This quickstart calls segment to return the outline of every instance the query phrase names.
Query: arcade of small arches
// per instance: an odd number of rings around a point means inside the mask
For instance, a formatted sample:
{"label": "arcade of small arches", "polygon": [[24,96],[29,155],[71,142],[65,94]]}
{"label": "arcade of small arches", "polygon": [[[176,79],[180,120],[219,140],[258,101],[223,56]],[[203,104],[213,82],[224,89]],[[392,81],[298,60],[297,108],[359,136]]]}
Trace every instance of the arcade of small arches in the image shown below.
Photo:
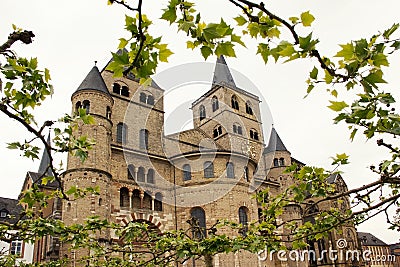
{"label": "arcade of small arches", "polygon": [[285,166],[285,162],[284,158],[280,157],[282,158],[274,158],[273,162],[273,166],[276,167]]}
{"label": "arcade of small arches", "polygon": [[128,189],[127,187],[123,187],[119,189],[120,199],[120,209],[139,209],[157,211],[163,211],[163,205],[162,201],[163,197],[159,191],[153,196],[148,192],[138,189]]}
{"label": "arcade of small arches", "polygon": [[[116,94],[126,97],[128,97],[130,96],[130,92],[128,86],[125,84],[121,84],[116,82],[113,84],[112,91],[115,95]],[[140,102],[148,105],[153,106],[155,102],[154,99],[154,97],[148,92],[141,92],[139,95],[139,100]]]}
{"label": "arcade of small arches", "polygon": [[[205,161],[203,165],[203,170],[204,178],[214,178],[215,176],[214,170],[214,166],[213,162],[209,161]],[[184,164],[182,167],[182,176],[184,181],[188,181],[192,179],[191,167],[190,164]],[[232,162],[227,162],[226,165],[226,178],[235,178],[234,163]],[[244,165],[243,171],[243,175],[246,181],[249,181],[249,174],[248,167]]]}
{"label": "arcade of small arches", "polygon": [[147,174],[145,168],[141,166],[137,168],[132,164],[129,164],[128,167],[127,172],[128,170],[128,179],[131,180],[135,180],[136,182],[140,182],[144,183],[145,182],[151,184],[155,184],[155,173],[153,169],[148,169]]}
{"label": "arcade of small arches", "polygon": [[[90,101],[88,100],[84,100],[81,102],[82,101],[77,101],[75,105],[75,113],[77,114],[79,113],[79,109],[83,109],[85,110],[87,115],[90,113]],[[110,120],[111,120],[111,107],[107,106],[106,108],[105,117]]]}

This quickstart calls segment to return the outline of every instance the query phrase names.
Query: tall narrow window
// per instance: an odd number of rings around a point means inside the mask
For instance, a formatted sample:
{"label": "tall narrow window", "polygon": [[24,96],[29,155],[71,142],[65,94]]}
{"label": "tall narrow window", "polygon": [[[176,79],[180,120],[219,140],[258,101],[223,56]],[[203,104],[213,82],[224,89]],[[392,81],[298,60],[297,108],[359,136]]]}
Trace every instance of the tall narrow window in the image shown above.
{"label": "tall narrow window", "polygon": [[122,143],[126,143],[127,137],[127,125],[121,122],[117,124],[117,142]]}
{"label": "tall narrow window", "polygon": [[209,161],[206,161],[204,164],[204,177],[207,178],[213,178],[214,176],[214,170],[213,163]]}
{"label": "tall narrow window", "polygon": [[244,236],[246,235],[248,228],[248,217],[247,215],[248,211],[247,207],[241,206],[243,207],[240,207],[238,212],[239,214],[239,222],[242,226],[242,230],[241,228],[240,233],[241,234]]}
{"label": "tall narrow window", "polygon": [[247,166],[244,166],[244,178],[248,183],[249,179],[249,170]]}
{"label": "tall narrow window", "polygon": [[279,161],[279,165],[281,166],[285,166],[284,158],[280,158]]}
{"label": "tall narrow window", "polygon": [[154,183],[154,171],[153,169],[149,169],[147,175],[147,183],[155,184]]}
{"label": "tall narrow window", "polygon": [[237,127],[234,123],[233,128],[233,132],[236,133],[237,133]]}
{"label": "tall narrow window", "polygon": [[193,224],[192,231],[193,238],[198,239],[202,239],[206,237],[206,219],[205,212],[202,208],[198,207],[194,207],[190,212],[192,224]]}
{"label": "tall narrow window", "polygon": [[129,90],[127,86],[122,86],[121,93],[122,96],[129,97]]}
{"label": "tall narrow window", "polygon": [[206,111],[204,106],[202,104],[199,109],[199,114],[200,120],[202,120],[206,118]]}
{"label": "tall narrow window", "polygon": [[246,113],[250,115],[253,115],[253,111],[250,103],[248,102],[246,102]]}
{"label": "tall narrow window", "polygon": [[142,149],[148,149],[148,130],[144,129],[141,129],[139,135],[139,147]]}
{"label": "tall narrow window", "polygon": [[234,164],[232,162],[228,162],[226,165],[226,170],[227,178],[234,178]]}
{"label": "tall narrow window", "polygon": [[242,127],[241,126],[237,126],[237,133],[241,135],[242,135]]}
{"label": "tall narrow window", "polygon": [[147,104],[152,105],[154,105],[154,97],[152,95],[148,95],[147,100]]}
{"label": "tall narrow window", "polygon": [[183,180],[186,181],[191,180],[191,166],[189,164],[185,164],[184,166],[183,164]]}
{"label": "tall narrow window", "polygon": [[215,96],[213,96],[212,101],[212,108],[213,112],[214,112],[219,109],[219,102],[217,97]]}
{"label": "tall narrow window", "polygon": [[239,106],[237,97],[234,95],[233,95],[231,99],[231,107],[234,109],[239,110]]}
{"label": "tall narrow window", "polygon": [[137,176],[137,181],[140,182],[145,182],[145,171],[143,167],[139,167],[138,169]]}
{"label": "tall narrow window", "polygon": [[141,101],[139,102],[146,103],[147,97],[145,93],[141,92],[140,95],[139,100]]}
{"label": "tall narrow window", "polygon": [[144,191],[143,204],[143,209],[147,209],[151,210],[152,208],[152,198],[149,193],[145,192]]}
{"label": "tall narrow window", "polygon": [[83,108],[82,107],[82,105],[80,101],[78,101],[75,106],[75,113],[79,114],[77,113],[79,113],[79,109]]}
{"label": "tall narrow window", "polygon": [[134,180],[135,178],[135,168],[133,164],[129,164],[128,167],[128,179],[130,180]]}
{"label": "tall narrow window", "polygon": [[157,211],[161,211],[163,210],[162,201],[163,198],[161,193],[156,193],[155,195],[154,206],[154,210]]}
{"label": "tall narrow window", "polygon": [[120,189],[120,207],[129,207],[129,192],[128,188],[124,187]]}
{"label": "tall narrow window", "polygon": [[277,158],[274,158],[273,163],[274,167],[275,167],[279,166],[279,162]]}
{"label": "tall narrow window", "polygon": [[87,110],[86,111],[86,114],[89,114],[90,112],[90,101],[88,100],[84,100],[83,103],[83,109]]}
{"label": "tall narrow window", "polygon": [[111,120],[111,108],[108,106],[107,105],[106,112],[106,118],[110,120]]}
{"label": "tall narrow window", "polygon": [[139,209],[141,208],[141,202],[140,191],[138,189],[134,189],[136,190],[133,190],[131,199],[132,201],[132,208]]}
{"label": "tall narrow window", "polygon": [[213,133],[213,137],[215,138],[219,136],[220,135],[222,135],[222,126],[219,125],[215,127]]}
{"label": "tall narrow window", "polygon": [[143,103],[146,103],[147,97],[147,95],[146,94],[142,92],[143,93],[140,93],[139,97],[139,101]]}
{"label": "tall narrow window", "polygon": [[113,93],[120,94],[121,90],[121,86],[117,83],[114,83],[113,86]]}
{"label": "tall narrow window", "polygon": [[256,131],[253,129],[251,129],[250,132],[250,138],[255,140],[259,140],[259,137],[257,131]]}

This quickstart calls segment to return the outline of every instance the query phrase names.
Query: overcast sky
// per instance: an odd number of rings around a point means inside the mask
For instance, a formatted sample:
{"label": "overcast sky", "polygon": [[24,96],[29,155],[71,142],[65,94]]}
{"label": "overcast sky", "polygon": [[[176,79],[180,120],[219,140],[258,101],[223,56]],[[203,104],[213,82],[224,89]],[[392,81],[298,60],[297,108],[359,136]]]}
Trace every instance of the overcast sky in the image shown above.
{"label": "overcast sky", "polygon": [[[3,42],[12,30],[11,24],[33,31],[36,35],[34,43],[28,46],[18,44],[12,48],[21,56],[38,57],[41,66],[50,69],[55,92],[51,100],[37,110],[38,121],[57,118],[71,110],[70,97],[97,60],[100,70],[107,63],[118,44],[118,38],[126,36],[123,30],[124,10],[116,6],[107,6],[106,0],[65,1],[45,0],[2,0],[0,6],[0,42]],[[241,88],[249,85],[241,80],[239,74],[248,78],[262,95],[264,108],[263,121],[265,128],[273,123],[286,146],[295,158],[310,165],[322,166],[330,169],[330,157],[338,153],[346,153],[350,155],[351,165],[343,169],[345,179],[350,188],[361,185],[373,180],[374,176],[370,173],[368,166],[379,161],[385,151],[375,145],[375,139],[368,142],[360,135],[353,143],[349,142],[347,126],[332,124],[332,118],[336,115],[327,108],[329,97],[324,87],[311,94],[308,98],[302,99],[306,91],[305,81],[315,62],[307,60],[284,64],[263,63],[262,59],[255,54],[254,42],[248,41],[247,49],[241,48],[237,50],[237,58],[227,58],[228,65],[235,70],[234,79]],[[297,0],[273,0],[265,2],[271,10],[282,17],[297,16],[302,12],[309,10],[317,18],[311,29],[320,41],[318,47],[324,55],[333,56],[339,48],[338,44],[347,42],[352,39],[370,36],[391,26],[394,22],[398,22],[400,3],[396,0],[338,0],[334,1],[322,0],[303,1]],[[0,196],[14,198],[18,196],[26,171],[37,171],[39,163],[21,158],[18,152],[5,149],[5,143],[27,137],[23,132],[3,116],[0,116],[1,129],[0,146],[2,176],[0,192]],[[186,50],[185,37],[165,22],[158,20],[161,14],[160,7],[167,1],[144,1],[145,10],[156,23],[152,31],[156,35],[162,35],[164,42],[170,43],[171,49],[176,53],[170,57],[169,63],[161,64],[158,71],[160,73],[178,65],[204,61],[198,51]],[[240,13],[224,1],[210,1],[202,1],[198,9],[209,12],[203,15],[204,19],[219,20],[219,16],[232,16]],[[398,242],[399,233],[386,230],[384,218],[378,218],[357,228],[362,231],[368,231],[387,242]],[[391,59],[391,67],[386,72],[387,87],[399,92],[399,55]],[[167,112],[166,118],[186,100],[172,95],[164,100]],[[196,98],[209,89],[208,85],[194,89],[191,97]],[[215,58],[210,58],[207,62],[214,63]],[[273,117],[268,114],[268,107]]]}

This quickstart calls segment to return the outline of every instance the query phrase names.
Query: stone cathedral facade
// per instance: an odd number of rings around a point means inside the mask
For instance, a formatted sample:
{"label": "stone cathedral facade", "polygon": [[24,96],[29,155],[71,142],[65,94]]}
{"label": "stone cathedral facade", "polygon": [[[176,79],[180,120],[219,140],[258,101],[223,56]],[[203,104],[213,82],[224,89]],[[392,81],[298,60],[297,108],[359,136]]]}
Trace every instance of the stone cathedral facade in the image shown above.
{"label": "stone cathedral facade", "polygon": [[[293,183],[293,178],[282,171],[294,161],[302,164],[292,157],[274,128],[270,133],[263,133],[259,97],[243,89],[237,87],[223,56],[217,60],[210,90],[193,102],[191,108],[194,128],[169,135],[164,135],[164,90],[154,82],[148,87],[140,86],[134,77],[114,78],[111,72],[93,67],[71,98],[73,113],[83,107],[97,122],[93,125],[81,125],[77,133],[96,139],[96,144],[84,163],[72,156],[68,157],[67,171],[63,179],[65,189],[75,185],[81,188],[96,186],[100,187],[100,194],[75,201],[57,203],[53,208],[66,224],[82,223],[88,215],[95,215],[125,225],[132,221],[146,222],[154,229],[160,232],[177,229],[187,229],[190,218],[197,218],[200,226],[209,227],[222,218],[244,224],[260,220],[261,206],[253,196],[256,192],[268,188],[271,195],[277,194]],[[212,259],[214,266],[239,267],[274,266],[354,266],[353,262],[324,260],[297,262],[274,260],[261,260],[254,254],[243,252],[229,255],[215,255]],[[75,252],[63,249],[61,243],[41,241],[36,244],[35,261],[47,261],[48,255],[75,258],[87,255],[88,251]],[[359,247],[354,226],[346,226],[339,232],[332,233],[328,239],[310,244],[311,248],[319,252],[330,247],[334,249],[339,238],[344,238],[352,248]],[[279,220],[283,221],[298,217],[313,221],[312,214],[303,214],[301,206],[289,206]],[[339,190],[346,190],[346,185],[340,176],[331,176],[329,182],[336,183]],[[204,260],[187,261],[184,266],[204,266]],[[349,208],[349,201],[344,198],[341,209]],[[111,240],[117,238],[111,233],[104,233],[106,239]],[[228,232],[229,236],[242,234],[237,232]],[[316,207],[315,211],[328,207]]]}

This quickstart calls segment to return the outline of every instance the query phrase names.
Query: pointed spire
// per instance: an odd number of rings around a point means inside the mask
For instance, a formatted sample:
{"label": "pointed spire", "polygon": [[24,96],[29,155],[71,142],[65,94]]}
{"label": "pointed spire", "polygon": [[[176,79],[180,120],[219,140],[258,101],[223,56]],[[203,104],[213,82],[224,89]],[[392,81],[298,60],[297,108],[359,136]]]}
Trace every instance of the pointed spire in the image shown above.
{"label": "pointed spire", "polygon": [[83,81],[75,92],[77,92],[83,90],[97,90],[107,94],[109,94],[109,92],[97,66],[94,66]]}
{"label": "pointed spire", "polygon": [[[39,167],[38,172],[40,176],[44,174],[46,175],[44,176],[54,176],[53,172],[48,167],[50,163],[50,158],[48,153],[46,149],[44,149]],[[50,144],[50,132],[47,138],[47,144]]]}
{"label": "pointed spire", "polygon": [[221,56],[217,58],[216,66],[215,67],[213,79],[212,86],[220,84],[222,85],[224,84],[234,88],[236,88],[236,86],[230,71],[228,67],[224,57],[222,56]]}
{"label": "pointed spire", "polygon": [[265,154],[277,151],[288,151],[281,139],[277,133],[274,127],[273,127],[271,131],[271,132],[268,145],[264,150],[264,154]]}

